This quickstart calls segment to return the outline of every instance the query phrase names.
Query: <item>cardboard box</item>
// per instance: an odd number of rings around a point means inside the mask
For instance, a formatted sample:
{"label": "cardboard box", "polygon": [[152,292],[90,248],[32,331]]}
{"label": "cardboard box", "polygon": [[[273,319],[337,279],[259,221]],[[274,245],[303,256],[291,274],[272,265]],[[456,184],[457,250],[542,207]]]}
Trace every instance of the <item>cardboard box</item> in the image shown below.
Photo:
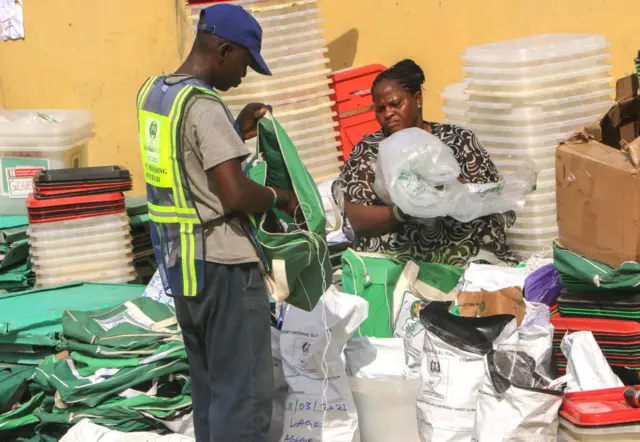
{"label": "cardboard box", "polygon": [[557,209],[559,232],[559,241],[562,246],[588,258],[616,267],[627,261],[640,261],[640,171],[631,159],[640,157],[640,100],[637,77],[629,76],[618,81],[616,91],[616,105],[596,124],[589,126],[558,147],[556,154]]}

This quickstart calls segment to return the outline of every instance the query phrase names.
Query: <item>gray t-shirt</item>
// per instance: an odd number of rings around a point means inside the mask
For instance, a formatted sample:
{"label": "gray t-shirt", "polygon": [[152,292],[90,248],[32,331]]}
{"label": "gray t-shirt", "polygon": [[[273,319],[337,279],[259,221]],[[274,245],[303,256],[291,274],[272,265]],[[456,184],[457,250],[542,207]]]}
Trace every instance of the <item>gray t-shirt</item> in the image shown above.
{"label": "gray t-shirt", "polygon": [[[249,155],[249,151],[235,130],[222,105],[212,98],[201,94],[190,98],[187,103],[181,130],[182,150],[184,166],[188,179],[192,196],[203,223],[207,223],[205,234],[205,257],[207,261],[225,264],[238,264],[259,261],[253,245],[246,235],[237,217],[229,219],[224,216],[230,213],[230,209],[222,204],[218,195],[218,188],[212,169],[226,161],[236,158],[243,160]],[[169,84],[183,80],[185,76],[173,75],[166,78]]]}

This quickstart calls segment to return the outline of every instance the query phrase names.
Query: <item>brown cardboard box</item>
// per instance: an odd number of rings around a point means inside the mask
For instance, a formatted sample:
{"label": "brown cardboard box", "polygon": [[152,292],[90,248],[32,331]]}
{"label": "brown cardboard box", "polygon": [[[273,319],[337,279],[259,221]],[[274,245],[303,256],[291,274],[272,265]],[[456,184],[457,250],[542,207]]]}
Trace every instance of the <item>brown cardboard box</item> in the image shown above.
{"label": "brown cardboard box", "polygon": [[511,287],[496,291],[464,292],[459,293],[457,298],[460,314],[462,317],[484,317],[502,314],[508,314],[513,315],[516,319],[519,327],[526,313],[526,307],[523,296],[522,290],[518,287]]}
{"label": "brown cardboard box", "polygon": [[[616,104],[597,124],[589,126],[558,147],[556,157],[557,208],[560,244],[564,247],[591,259],[616,267],[626,261],[640,261],[640,172],[630,159],[638,157],[640,121],[640,100],[637,77],[631,76],[618,80]],[[627,148],[628,152],[620,149]]]}

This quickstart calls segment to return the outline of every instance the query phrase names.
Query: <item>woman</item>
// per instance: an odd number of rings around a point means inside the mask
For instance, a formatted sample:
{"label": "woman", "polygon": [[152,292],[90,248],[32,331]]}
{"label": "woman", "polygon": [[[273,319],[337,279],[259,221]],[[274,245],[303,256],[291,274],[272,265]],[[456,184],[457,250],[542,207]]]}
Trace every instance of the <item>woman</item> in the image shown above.
{"label": "woman", "polygon": [[451,148],[461,168],[460,178],[462,182],[477,183],[490,183],[498,181],[498,173],[488,154],[472,132],[461,127],[424,121],[422,115],[422,87],[426,79],[422,70],[413,60],[404,60],[379,74],[372,85],[372,92],[376,117],[383,130],[365,136],[354,148],[341,175],[333,187],[334,198],[342,205],[354,234],[354,249],[363,252],[376,252],[390,255],[402,260],[411,260],[465,266],[469,261],[513,264],[517,262],[507,245],[505,229],[513,225],[516,215],[512,212],[486,216],[464,224],[450,217],[433,219],[419,223],[412,221],[397,208],[386,205],[378,198],[374,190],[374,180],[379,143],[389,136],[403,129],[414,127],[423,129],[436,136]]}

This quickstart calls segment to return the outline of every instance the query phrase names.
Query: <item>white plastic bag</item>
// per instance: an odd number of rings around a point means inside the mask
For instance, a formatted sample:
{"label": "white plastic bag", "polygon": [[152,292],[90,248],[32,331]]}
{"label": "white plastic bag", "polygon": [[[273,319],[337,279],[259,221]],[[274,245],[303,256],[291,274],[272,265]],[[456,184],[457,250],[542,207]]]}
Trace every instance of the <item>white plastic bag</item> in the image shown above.
{"label": "white plastic bag", "polygon": [[347,342],[353,332],[368,315],[368,303],[361,298],[342,293],[332,286],[322,297],[312,312],[307,312],[287,304],[280,337],[280,345],[285,378],[291,391],[287,398],[285,408],[284,431],[281,441],[348,442],[358,441],[357,437],[358,421],[356,409],[347,378],[342,353]]}
{"label": "white plastic bag", "polygon": [[526,307],[526,314],[518,332],[520,350],[524,351],[535,360],[536,364],[543,369],[546,373],[551,374],[551,365],[554,328],[550,321],[549,310],[547,304],[536,303],[532,303],[525,301]]}
{"label": "white plastic bag", "polygon": [[159,272],[157,269],[141,296],[150,298],[158,302],[174,307],[174,299],[166,294],[164,288]]}
{"label": "white plastic bag", "polygon": [[527,273],[526,267],[504,267],[492,265],[470,263],[459,283],[459,290],[466,292],[477,292],[484,290],[492,292],[511,287],[516,287],[523,288]]}
{"label": "white plastic bag", "polygon": [[543,390],[550,380],[546,375],[537,373],[538,368],[527,353],[520,351],[514,352],[507,348],[503,350],[499,348],[487,355],[485,366],[486,374],[478,396],[476,419],[474,427],[473,442],[492,442],[496,441],[515,442],[556,442],[558,432],[558,412],[561,405],[563,396],[561,392],[550,390]]}
{"label": "white plastic bag", "polygon": [[395,324],[393,334],[394,338],[399,338],[403,340],[404,351],[405,369],[407,375],[419,376],[425,336],[425,329],[420,320],[419,313],[426,306],[426,302],[412,295],[410,291],[405,291],[401,306]]}
{"label": "white plastic bag", "polygon": [[422,375],[421,391],[417,403],[418,422],[421,442],[470,442],[474,428],[478,391],[485,378],[485,355],[492,350],[494,344],[517,338],[517,326],[514,317],[503,315],[484,318],[468,318],[456,317],[448,313],[446,304],[433,302],[426,306],[421,315],[426,331],[421,369]]}
{"label": "white plastic bag", "polygon": [[374,185],[377,194],[384,201],[398,205],[402,210],[411,215],[424,218],[438,217],[439,208],[447,195],[438,187],[456,180],[460,173],[460,168],[450,148],[435,136],[422,129],[416,128],[408,128],[392,135],[380,143]]}
{"label": "white plastic bag", "polygon": [[451,149],[438,138],[422,129],[416,128],[408,128],[394,134],[380,143],[374,183],[375,192],[383,202],[396,205],[407,214],[420,219],[450,216],[462,222],[467,222],[486,215],[514,210],[519,211],[524,207],[526,195],[534,189],[537,177],[535,170],[530,167],[523,167],[513,173],[504,175],[499,182],[479,184],[459,182],[460,166]]}
{"label": "white plastic bag", "polygon": [[564,355],[567,359],[567,375],[571,375],[567,384],[566,392],[572,392],[587,391],[623,387],[624,385],[620,380],[613,372],[595,339],[591,331],[581,331],[570,334],[566,334],[561,343],[561,349]]}
{"label": "white plastic bag", "polygon": [[360,337],[350,340],[345,350],[349,379],[358,413],[361,441],[366,442],[415,442],[419,441],[415,405],[420,386],[419,374],[413,378],[405,376],[404,347],[402,339],[386,338],[387,339]]}

